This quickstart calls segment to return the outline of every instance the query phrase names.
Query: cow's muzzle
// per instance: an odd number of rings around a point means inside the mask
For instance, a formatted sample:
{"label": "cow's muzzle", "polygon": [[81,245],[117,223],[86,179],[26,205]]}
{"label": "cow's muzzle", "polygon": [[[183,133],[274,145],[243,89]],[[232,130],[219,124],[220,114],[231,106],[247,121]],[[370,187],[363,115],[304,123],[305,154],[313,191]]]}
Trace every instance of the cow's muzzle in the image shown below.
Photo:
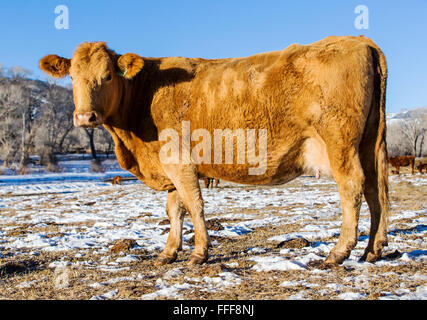
{"label": "cow's muzzle", "polygon": [[99,112],[95,111],[80,113],[75,112],[74,115],[73,119],[74,121],[74,125],[78,127],[90,128],[94,128],[102,124],[102,116]]}

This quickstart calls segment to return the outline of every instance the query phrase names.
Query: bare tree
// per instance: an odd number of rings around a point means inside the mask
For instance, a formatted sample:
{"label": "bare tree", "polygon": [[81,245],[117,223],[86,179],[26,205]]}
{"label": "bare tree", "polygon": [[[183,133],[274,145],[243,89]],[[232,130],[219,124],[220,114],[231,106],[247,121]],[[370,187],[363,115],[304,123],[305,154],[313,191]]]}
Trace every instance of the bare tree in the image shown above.
{"label": "bare tree", "polygon": [[397,119],[393,121],[390,121],[387,125],[387,147],[389,156],[396,156],[408,154],[410,153],[410,149],[407,144],[401,132],[401,125],[402,119]]}
{"label": "bare tree", "polygon": [[110,133],[103,127],[100,127],[100,130],[97,130],[97,133],[95,137],[95,142],[100,148],[100,150],[106,154],[106,158],[108,158],[110,154],[114,153],[114,142],[112,138]]}
{"label": "bare tree", "polygon": [[91,171],[96,172],[102,172],[106,171],[102,164],[100,159],[98,158],[96,149],[95,144],[95,131],[100,129],[86,128],[84,130],[89,140],[89,144],[92,156],[91,167]]}
{"label": "bare tree", "polygon": [[72,91],[57,85],[53,80],[47,83],[44,102],[41,106],[40,114],[37,120],[37,137],[35,145],[36,152],[39,154],[41,164],[55,168],[54,164],[56,163],[54,155],[56,153],[62,153],[64,150],[64,143],[68,135],[73,128],[72,113],[73,115],[73,106]]}
{"label": "bare tree", "polygon": [[89,145],[91,152],[93,161],[97,159],[97,155],[95,146],[94,137],[95,129],[91,128],[85,128],[84,130],[89,140]]}
{"label": "bare tree", "polygon": [[401,130],[402,134],[406,141],[409,145],[411,149],[412,155],[417,156],[422,156],[422,149],[424,140],[424,136],[426,132],[425,119],[421,119],[417,118],[418,119],[409,119],[402,121]]}
{"label": "bare tree", "polygon": [[0,78],[2,78],[6,76],[6,71],[3,65],[0,63]]}
{"label": "bare tree", "polygon": [[20,167],[26,166],[29,157],[29,152],[34,136],[33,127],[36,114],[36,109],[37,103],[29,90],[22,86],[21,79],[17,79],[7,82],[3,78],[0,84],[0,110],[2,117],[0,120],[0,149],[2,157],[6,163],[19,159]]}
{"label": "bare tree", "polygon": [[15,129],[17,126],[16,122],[10,115],[6,114],[0,121],[0,155],[3,160],[5,165],[8,166],[12,161],[16,159],[16,155],[18,152],[18,146],[15,142],[17,138],[17,132]]}
{"label": "bare tree", "polygon": [[19,66],[14,66],[8,69],[7,70],[7,75],[12,79],[20,79],[27,78],[31,75],[31,71],[26,69]]}

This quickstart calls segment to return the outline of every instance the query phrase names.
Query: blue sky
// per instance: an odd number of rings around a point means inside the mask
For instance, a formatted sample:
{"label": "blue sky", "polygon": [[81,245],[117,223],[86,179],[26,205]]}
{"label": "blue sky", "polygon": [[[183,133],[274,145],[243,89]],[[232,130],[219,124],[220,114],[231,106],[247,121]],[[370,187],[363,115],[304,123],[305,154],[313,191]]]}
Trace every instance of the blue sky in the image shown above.
{"label": "blue sky", "polygon": [[[7,67],[18,65],[32,71],[34,78],[47,79],[38,68],[38,59],[52,52],[69,58],[78,44],[85,41],[106,41],[110,47],[120,53],[135,52],[143,56],[179,56],[213,58],[248,56],[256,53],[282,49],[293,43],[311,43],[329,35],[365,35],[372,38],[383,50],[387,57],[389,68],[389,77],[387,99],[387,112],[397,112],[404,108],[412,108],[427,105],[427,0],[396,1],[376,0],[325,0],[321,1],[249,0],[148,1],[52,0],[13,0],[0,3],[0,63]],[[59,5],[66,5],[69,10],[69,30],[56,30],[54,8]],[[369,29],[357,30],[354,25],[357,15],[354,11],[356,6],[363,4],[369,8]]]}

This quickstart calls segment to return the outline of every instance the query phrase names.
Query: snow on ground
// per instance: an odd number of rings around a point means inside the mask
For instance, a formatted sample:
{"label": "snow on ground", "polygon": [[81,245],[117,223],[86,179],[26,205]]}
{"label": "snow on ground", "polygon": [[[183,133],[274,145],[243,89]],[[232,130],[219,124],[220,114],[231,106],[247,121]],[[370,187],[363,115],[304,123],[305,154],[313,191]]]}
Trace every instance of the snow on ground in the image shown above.
{"label": "snow on ground", "polygon": [[[144,279],[146,275],[133,273],[128,265],[139,260],[139,256],[131,252],[112,260],[109,251],[114,240],[133,239],[138,243],[136,249],[142,249],[154,257],[162,250],[166,242],[168,225],[158,224],[166,218],[165,209],[166,193],[153,191],[137,181],[130,181],[121,186],[113,186],[103,180],[116,175],[131,176],[113,165],[103,174],[94,174],[87,171],[88,160],[68,161],[67,172],[52,174],[41,173],[24,176],[0,176],[0,259],[2,251],[17,256],[36,256],[45,253],[74,251],[74,256],[85,261],[73,262],[65,260],[54,261],[48,266],[53,269],[72,267],[95,269],[111,274],[111,278],[104,281],[87,284],[92,288],[110,287],[119,282],[134,281]],[[207,219],[222,218],[223,230],[209,230],[210,236],[231,239],[252,233],[259,228],[271,226],[282,226],[283,233],[265,238],[265,243],[275,243],[300,238],[310,241],[310,245],[299,249],[285,248],[273,253],[267,246],[248,247],[246,253],[251,256],[245,260],[252,263],[251,270],[258,272],[298,272],[308,273],[314,278],[328,271],[308,268],[310,262],[323,259],[335,245],[341,224],[339,197],[333,182],[326,179],[315,180],[311,177],[301,177],[289,186],[267,187],[244,187],[222,182],[220,189],[202,189]],[[391,216],[392,225],[389,234],[389,253],[397,250],[403,254],[396,259],[378,261],[377,266],[399,266],[411,263],[425,263],[427,256],[427,247],[424,236],[427,230],[427,205],[424,198],[418,210],[404,210],[397,216]],[[175,268],[153,281],[154,292],[140,295],[142,299],[170,298],[179,299],[187,292],[197,288],[208,293],[224,291],[244,283],[243,278],[233,271],[239,263],[234,262],[227,265],[230,270],[221,272],[213,276],[195,277],[186,277],[184,282],[176,283],[169,281],[186,275],[182,269]],[[366,295],[356,291],[362,287],[369,274],[363,275],[373,264],[357,262],[368,242],[369,226],[369,212],[365,202],[362,207],[359,229],[361,233],[357,246],[343,266],[360,270],[362,275],[357,279],[348,279],[355,287],[343,289],[342,285],[332,283],[331,287],[319,288],[319,284],[306,280],[281,282],[281,288],[299,285],[305,288],[289,298],[302,299],[307,297],[307,290],[337,290],[336,299],[364,299]],[[382,299],[427,299],[427,290],[425,284],[412,291],[405,287],[398,291],[385,293]],[[411,177],[402,175],[390,178],[392,183],[400,183],[404,178],[416,186],[427,186],[427,179],[417,176]],[[192,235],[192,222],[187,217],[184,223],[184,250],[191,251],[192,245],[187,243]],[[91,299],[114,299],[119,292],[113,289]],[[98,261],[83,260],[89,252],[105,256]],[[393,228],[393,221],[411,219],[402,223],[405,228]],[[115,277],[114,273],[128,271],[129,277]],[[35,282],[21,282],[21,287],[35,287]],[[426,275],[421,273],[416,280],[427,282]],[[214,240],[214,245],[219,246],[218,242]]]}
{"label": "snow on ground", "polygon": [[121,169],[115,159],[106,159],[101,162],[106,172],[102,173],[95,173],[91,172],[91,160],[87,159],[86,155],[65,155],[59,157],[58,165],[60,172],[53,173],[48,171],[43,167],[31,163],[28,168],[28,174],[18,175],[11,169],[0,166],[0,170],[3,174],[0,175],[0,194],[16,193],[19,190],[24,193],[43,191],[50,192],[66,192],[70,190],[62,190],[61,184],[66,183],[65,188],[73,188],[74,184],[86,183],[90,181],[97,182],[112,178],[118,175],[125,177],[132,177],[130,173]]}

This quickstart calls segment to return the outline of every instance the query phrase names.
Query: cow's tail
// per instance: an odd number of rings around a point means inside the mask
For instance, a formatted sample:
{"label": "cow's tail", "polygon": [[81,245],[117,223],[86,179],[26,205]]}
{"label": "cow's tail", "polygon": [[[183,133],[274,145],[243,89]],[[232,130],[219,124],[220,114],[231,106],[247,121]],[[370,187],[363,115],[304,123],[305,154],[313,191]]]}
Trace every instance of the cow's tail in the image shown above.
{"label": "cow's tail", "polygon": [[[386,138],[386,113],[385,109],[387,76],[387,65],[385,56],[378,46],[368,38],[360,38],[368,44],[371,50],[374,64],[374,89],[371,107],[365,129],[365,141],[362,142],[372,146],[368,153],[374,152],[373,164],[375,168],[377,179],[378,200],[381,207],[381,219],[384,219],[383,223],[388,225],[389,211],[388,176],[388,164]],[[373,145],[375,141],[375,147]]]}
{"label": "cow's tail", "polygon": [[385,57],[382,51],[377,47],[373,49],[378,54],[377,75],[380,78],[375,82],[381,84],[375,90],[380,90],[374,97],[380,96],[374,102],[374,106],[379,108],[379,119],[378,134],[375,149],[375,154],[378,176],[379,199],[382,210],[382,216],[386,218],[388,225],[389,209],[388,178],[388,160],[386,138],[386,112],[385,108],[386,98],[387,72],[387,65]]}

